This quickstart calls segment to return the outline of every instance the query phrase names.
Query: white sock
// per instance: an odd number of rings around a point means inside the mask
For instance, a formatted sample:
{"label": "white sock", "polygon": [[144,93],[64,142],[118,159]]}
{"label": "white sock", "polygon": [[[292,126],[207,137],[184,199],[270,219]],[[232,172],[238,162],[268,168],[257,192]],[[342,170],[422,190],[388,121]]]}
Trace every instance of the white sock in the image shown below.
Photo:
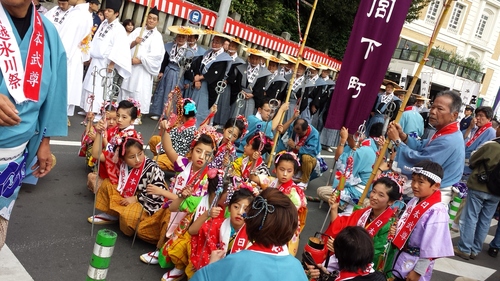
{"label": "white sock", "polygon": [[105,219],[112,220],[118,220],[118,217],[110,215],[106,213],[101,213],[96,216],[98,216]]}

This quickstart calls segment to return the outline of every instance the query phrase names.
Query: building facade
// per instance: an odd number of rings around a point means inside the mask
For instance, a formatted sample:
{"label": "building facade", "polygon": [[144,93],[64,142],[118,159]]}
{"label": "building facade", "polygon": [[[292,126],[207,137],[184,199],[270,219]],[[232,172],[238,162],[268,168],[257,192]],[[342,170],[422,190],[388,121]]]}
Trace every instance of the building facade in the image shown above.
{"label": "building facade", "polygon": [[[483,101],[482,105],[492,105],[494,101],[500,86],[500,39],[499,35],[500,29],[500,0],[459,0],[453,1],[433,47],[439,49],[432,52],[422,72],[432,73],[432,90],[453,89],[460,91],[469,83],[478,82],[476,93]],[[403,68],[407,69],[410,76],[414,73],[429,41],[435,26],[447,0],[433,0],[421,13],[419,19],[409,24],[405,24],[400,36],[400,42],[389,67],[389,73],[400,73]],[[469,59],[470,64],[457,64],[453,57],[442,59],[442,54],[446,57],[446,53],[453,53],[465,59],[473,58],[481,64],[481,68],[471,66],[475,61]]]}

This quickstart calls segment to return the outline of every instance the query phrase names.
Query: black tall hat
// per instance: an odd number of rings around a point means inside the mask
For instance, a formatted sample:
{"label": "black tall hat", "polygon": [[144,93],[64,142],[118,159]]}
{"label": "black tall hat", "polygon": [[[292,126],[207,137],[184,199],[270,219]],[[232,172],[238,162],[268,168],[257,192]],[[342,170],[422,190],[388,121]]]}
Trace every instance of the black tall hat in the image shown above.
{"label": "black tall hat", "polygon": [[123,0],[106,0],[106,8],[112,9],[116,12],[119,12],[121,7],[123,3]]}
{"label": "black tall hat", "polygon": [[153,14],[159,16],[159,11],[155,5],[154,7],[150,9],[149,14]]}

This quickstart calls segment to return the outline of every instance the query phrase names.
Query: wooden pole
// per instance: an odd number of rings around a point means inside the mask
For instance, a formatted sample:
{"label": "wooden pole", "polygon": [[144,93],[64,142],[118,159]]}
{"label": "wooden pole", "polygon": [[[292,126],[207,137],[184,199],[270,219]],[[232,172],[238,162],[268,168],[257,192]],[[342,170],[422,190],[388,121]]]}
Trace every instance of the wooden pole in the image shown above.
{"label": "wooden pole", "polygon": [[[148,3],[146,11],[142,24],[141,29],[141,33],[140,31],[139,37],[143,38],[142,37],[144,32],[148,17],[149,12],[151,8],[150,5],[151,7],[152,0],[149,0]],[[133,58],[136,58],[137,56],[140,44],[138,44],[135,46],[135,50],[134,53]]]}
{"label": "wooden pole", "polygon": [[[287,93],[285,100],[285,103],[289,101],[296,74],[297,72],[299,63],[303,61],[302,58],[303,53],[310,28],[318,0],[315,0],[312,6],[312,10],[309,18],[302,43],[300,47],[299,51],[292,76],[289,82]],[[276,153],[275,149],[280,135],[277,131],[274,137],[273,145],[268,162],[268,167],[270,167]],[[286,112],[283,112],[280,117],[280,120],[279,124],[282,124]]]}
{"label": "wooden pole", "polygon": [[[433,45],[434,45],[437,36],[447,14],[451,6],[451,3],[455,0],[447,0],[443,10],[435,27],[431,36],[429,44],[423,56],[410,84],[404,99],[402,102],[395,120],[392,122],[398,123],[401,118],[403,112],[408,100],[411,95],[416,84],[419,78],[419,76],[427,60]],[[366,184],[364,191],[359,200],[358,205],[362,206],[363,202],[366,197],[370,187],[382,162],[390,141],[387,137],[385,142],[375,163],[371,174]]]}

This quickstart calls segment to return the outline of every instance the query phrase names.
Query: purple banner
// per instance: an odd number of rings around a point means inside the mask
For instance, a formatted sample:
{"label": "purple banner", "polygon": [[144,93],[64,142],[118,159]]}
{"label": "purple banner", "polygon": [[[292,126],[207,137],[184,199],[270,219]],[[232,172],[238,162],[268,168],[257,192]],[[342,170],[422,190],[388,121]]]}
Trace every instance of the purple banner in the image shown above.
{"label": "purple banner", "polygon": [[325,127],[338,130],[343,126],[349,129],[349,133],[354,133],[362,122],[367,119],[374,104],[381,84],[394,51],[411,2],[411,0],[361,0],[359,6],[342,65],[339,77],[334,92]]}

